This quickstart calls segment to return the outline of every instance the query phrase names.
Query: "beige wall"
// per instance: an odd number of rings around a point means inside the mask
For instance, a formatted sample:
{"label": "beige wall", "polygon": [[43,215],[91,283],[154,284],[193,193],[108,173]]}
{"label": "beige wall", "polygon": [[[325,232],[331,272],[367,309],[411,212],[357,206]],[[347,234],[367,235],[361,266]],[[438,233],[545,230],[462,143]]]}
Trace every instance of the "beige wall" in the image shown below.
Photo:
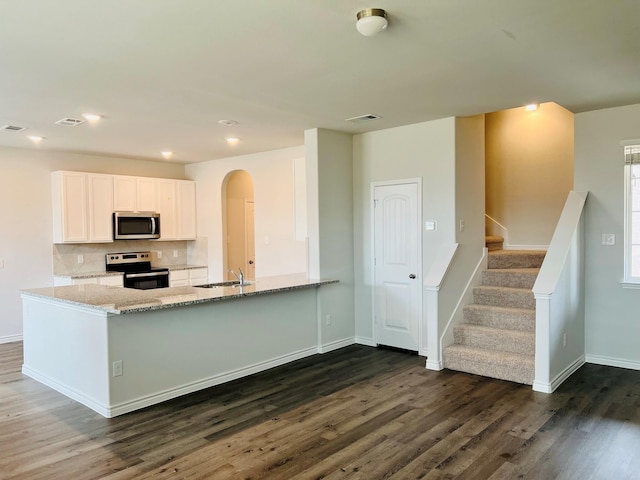
{"label": "beige wall", "polygon": [[540,105],[539,111],[527,112],[523,107],[487,114],[485,118],[486,142],[486,213],[508,229],[508,244],[513,247],[544,246],[549,244],[569,191],[573,189],[573,157],[574,117],[572,113],[557,104],[550,102]]}

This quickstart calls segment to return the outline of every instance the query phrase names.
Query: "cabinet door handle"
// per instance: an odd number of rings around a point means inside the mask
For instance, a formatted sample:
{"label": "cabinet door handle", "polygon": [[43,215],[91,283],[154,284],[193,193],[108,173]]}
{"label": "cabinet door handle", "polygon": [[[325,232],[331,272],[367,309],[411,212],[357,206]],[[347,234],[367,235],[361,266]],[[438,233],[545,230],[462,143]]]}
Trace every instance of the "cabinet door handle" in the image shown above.
{"label": "cabinet door handle", "polygon": [[411,279],[415,279],[416,277],[416,275],[414,274],[410,274],[409,277]]}

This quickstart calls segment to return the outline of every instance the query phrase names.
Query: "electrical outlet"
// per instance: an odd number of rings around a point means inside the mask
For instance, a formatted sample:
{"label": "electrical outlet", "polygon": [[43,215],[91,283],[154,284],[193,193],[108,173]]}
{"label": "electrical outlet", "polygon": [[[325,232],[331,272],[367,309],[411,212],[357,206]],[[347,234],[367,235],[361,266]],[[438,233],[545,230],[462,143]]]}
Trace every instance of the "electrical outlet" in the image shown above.
{"label": "electrical outlet", "polygon": [[459,231],[462,232],[464,231],[465,226],[465,222],[464,220],[460,220],[459,225]]}
{"label": "electrical outlet", "polygon": [[436,221],[426,221],[425,224],[425,230],[428,231],[435,231],[437,226]]}
{"label": "electrical outlet", "polygon": [[122,360],[117,360],[119,361],[114,361],[112,367],[112,373],[113,377],[122,376],[123,374],[123,364]]}
{"label": "electrical outlet", "polygon": [[0,269],[4,269],[4,259],[0,259]]}
{"label": "electrical outlet", "polygon": [[602,234],[602,245],[610,246],[615,245],[615,234]]}
{"label": "electrical outlet", "polygon": [[327,314],[325,317],[327,327],[328,325],[329,327],[332,323],[332,316],[331,314]]}
{"label": "electrical outlet", "polygon": [[176,258],[178,257],[178,250],[173,250],[173,257]]}
{"label": "electrical outlet", "polygon": [[77,255],[77,262],[78,264],[82,264],[84,263],[84,259],[83,255],[79,254],[81,255]]}
{"label": "electrical outlet", "polygon": [[162,251],[157,251],[157,257],[158,259],[162,258]]}
{"label": "electrical outlet", "polygon": [[567,343],[567,335],[565,331],[563,334],[563,347],[566,347]]}

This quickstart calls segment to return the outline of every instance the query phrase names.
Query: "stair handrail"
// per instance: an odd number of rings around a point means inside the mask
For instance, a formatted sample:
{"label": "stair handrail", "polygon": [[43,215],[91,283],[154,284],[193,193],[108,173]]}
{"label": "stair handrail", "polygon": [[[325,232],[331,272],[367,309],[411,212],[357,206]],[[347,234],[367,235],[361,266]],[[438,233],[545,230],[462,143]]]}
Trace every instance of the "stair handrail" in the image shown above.
{"label": "stair handrail", "polygon": [[585,362],[584,267],[584,210],[588,192],[570,191],[533,289],[536,301],[535,375],[532,389],[539,392],[551,393]]}
{"label": "stair handrail", "polygon": [[579,222],[581,218],[588,193],[587,191],[571,191],[568,196],[548,249],[543,263],[532,290],[537,299],[540,296],[548,296],[553,294],[557,287],[559,279],[571,246],[571,242],[578,227]]}

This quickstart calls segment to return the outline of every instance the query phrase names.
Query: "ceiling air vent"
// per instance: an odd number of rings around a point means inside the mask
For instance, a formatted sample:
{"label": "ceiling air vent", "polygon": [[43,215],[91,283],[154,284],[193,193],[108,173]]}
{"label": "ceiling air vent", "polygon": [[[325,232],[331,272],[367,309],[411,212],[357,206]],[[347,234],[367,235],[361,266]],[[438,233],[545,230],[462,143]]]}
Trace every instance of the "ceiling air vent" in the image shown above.
{"label": "ceiling air vent", "polygon": [[13,132],[21,132],[27,130],[27,128],[13,125],[5,125],[1,127],[0,126],[0,130],[8,131]]}
{"label": "ceiling air vent", "polygon": [[381,118],[382,117],[377,115],[371,114],[364,114],[366,115],[362,115],[346,119],[345,121],[355,123],[359,123],[366,122],[374,120]]}
{"label": "ceiling air vent", "polygon": [[54,122],[55,124],[67,126],[76,126],[86,122],[86,120],[82,119],[78,119],[67,117]]}

